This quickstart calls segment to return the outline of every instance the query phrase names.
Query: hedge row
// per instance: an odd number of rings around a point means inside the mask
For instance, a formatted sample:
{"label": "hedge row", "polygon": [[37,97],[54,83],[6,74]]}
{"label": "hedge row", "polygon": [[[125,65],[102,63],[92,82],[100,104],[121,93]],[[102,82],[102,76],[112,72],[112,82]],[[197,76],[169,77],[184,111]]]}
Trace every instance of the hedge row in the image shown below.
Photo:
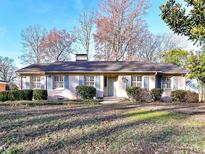
{"label": "hedge row", "polygon": [[15,101],[24,100],[28,100],[30,101],[34,99],[35,100],[47,100],[47,90],[10,90],[8,91],[0,92],[0,101]]}
{"label": "hedge row", "polygon": [[[146,90],[146,89],[135,87],[128,87],[126,90],[128,97],[137,102],[144,102],[159,101],[161,100],[162,92],[163,94],[163,89],[157,88],[153,89],[150,91]],[[171,100],[175,102],[190,103],[195,103],[199,102],[198,97],[199,99],[199,95],[197,93],[189,91],[181,90],[176,90],[171,92],[171,96],[170,100]]]}

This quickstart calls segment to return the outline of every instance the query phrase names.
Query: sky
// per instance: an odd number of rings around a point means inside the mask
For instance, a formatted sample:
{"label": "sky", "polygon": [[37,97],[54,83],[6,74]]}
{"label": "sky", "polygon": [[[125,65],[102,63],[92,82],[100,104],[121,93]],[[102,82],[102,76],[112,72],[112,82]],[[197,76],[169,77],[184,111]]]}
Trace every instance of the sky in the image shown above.
{"label": "sky", "polygon": [[[100,0],[0,0],[0,56],[7,57],[14,59],[17,66],[22,67],[19,57],[22,53],[21,38],[21,31],[27,27],[31,25],[35,25],[37,24],[48,29],[55,27],[58,29],[65,29],[71,31],[76,24],[81,10],[86,9],[98,10]],[[166,32],[170,32],[169,28],[166,25],[160,18],[160,11],[159,7],[161,4],[166,2],[166,0],[149,0],[149,9],[147,15],[145,16],[146,22],[147,20],[148,27],[151,32],[156,34]]]}

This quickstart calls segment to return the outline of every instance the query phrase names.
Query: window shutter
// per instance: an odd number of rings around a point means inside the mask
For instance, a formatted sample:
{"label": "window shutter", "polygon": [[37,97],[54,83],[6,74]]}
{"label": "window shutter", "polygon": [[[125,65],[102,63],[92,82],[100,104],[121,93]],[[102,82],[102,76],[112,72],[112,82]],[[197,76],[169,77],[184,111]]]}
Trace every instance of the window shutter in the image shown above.
{"label": "window shutter", "polygon": [[149,77],[145,76],[144,79],[144,87],[145,89],[149,89]]}
{"label": "window shutter", "polygon": [[95,76],[95,88],[98,90],[100,90],[100,76]]}
{"label": "window shutter", "polygon": [[26,76],[25,83],[25,85],[26,89],[30,89],[30,76]]}
{"label": "window shutter", "polygon": [[50,74],[47,79],[47,86],[48,90],[52,90],[53,88],[53,78]]}
{"label": "window shutter", "polygon": [[41,89],[45,89],[45,78],[46,77],[42,76],[40,78]]}
{"label": "window shutter", "polygon": [[157,81],[156,85],[157,83],[156,87],[158,88],[162,88],[161,84],[162,82],[162,78],[163,77],[159,76],[157,77]]}
{"label": "window shutter", "polygon": [[84,76],[79,76],[79,85],[84,85]]}
{"label": "window shutter", "polygon": [[69,77],[70,76],[66,75],[64,77],[64,89],[69,89]]}
{"label": "window shutter", "polygon": [[126,84],[126,88],[129,87],[131,87],[131,76],[126,76],[126,81],[127,79]]}
{"label": "window shutter", "polygon": [[178,77],[173,77],[173,90],[178,90]]}

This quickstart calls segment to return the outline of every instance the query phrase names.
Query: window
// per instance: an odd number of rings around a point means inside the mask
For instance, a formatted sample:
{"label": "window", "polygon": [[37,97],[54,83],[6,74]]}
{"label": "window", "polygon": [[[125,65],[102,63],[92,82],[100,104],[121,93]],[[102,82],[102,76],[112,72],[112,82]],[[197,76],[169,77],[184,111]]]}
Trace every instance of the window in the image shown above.
{"label": "window", "polygon": [[131,79],[131,86],[133,86],[136,87],[134,86],[138,87],[142,87],[142,76],[132,76]]}
{"label": "window", "polygon": [[171,78],[169,77],[163,77],[162,80],[162,89],[171,89]]}
{"label": "window", "polygon": [[54,76],[54,89],[60,89],[64,88],[64,76],[60,75],[58,76]]}
{"label": "window", "polygon": [[41,89],[41,80],[40,76],[34,76],[32,77],[31,78],[31,88],[34,89]]}
{"label": "window", "polygon": [[94,76],[84,76],[85,85],[87,86],[91,86],[94,87]]}

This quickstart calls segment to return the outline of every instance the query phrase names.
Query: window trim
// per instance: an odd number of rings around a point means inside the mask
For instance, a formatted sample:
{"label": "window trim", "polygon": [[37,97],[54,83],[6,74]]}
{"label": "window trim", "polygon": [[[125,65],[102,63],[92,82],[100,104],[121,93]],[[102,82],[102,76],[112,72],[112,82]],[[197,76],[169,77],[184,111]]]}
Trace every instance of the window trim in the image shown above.
{"label": "window trim", "polygon": [[[93,75],[85,75],[84,78],[84,85],[87,86],[95,87],[95,76]],[[89,80],[92,78],[90,77],[93,77],[93,81]],[[88,78],[88,81],[85,79]],[[87,85],[87,83],[88,83],[88,84]],[[92,84],[94,85],[91,85]]]}
{"label": "window trim", "polygon": [[[137,87],[142,88],[143,85],[143,81],[142,76],[138,75],[134,76],[131,76],[131,86],[133,87]],[[140,84],[141,86],[140,87],[136,85]],[[135,80],[133,80],[134,77]],[[140,79],[140,80],[137,79],[141,78]],[[134,85],[134,83],[135,83],[135,84]]]}
{"label": "window trim", "polygon": [[[41,76],[31,76],[30,79],[30,85],[31,89],[41,89]],[[37,78],[39,78],[39,83],[36,82],[38,82]],[[36,86],[39,84],[39,87]],[[35,80],[32,79],[36,78],[35,79]],[[34,86],[35,84],[35,88]]]}
{"label": "window trim", "polygon": [[[64,86],[64,75],[54,75],[53,78],[53,89],[56,90],[64,90],[65,87]],[[56,82],[58,82],[59,85],[61,83],[63,86],[62,87],[58,87],[56,86]],[[57,76],[59,80],[62,76],[62,81],[58,80],[60,81],[57,81],[55,79]]]}
{"label": "window trim", "polygon": [[[162,77],[162,80],[161,80],[161,88],[166,90],[171,90],[172,89],[172,78],[171,77]],[[166,85],[166,87],[164,87],[163,85]],[[170,81],[168,82],[168,80]],[[168,84],[170,85],[168,86]],[[165,80],[166,80],[166,81]],[[169,87],[170,86],[170,87]]]}

